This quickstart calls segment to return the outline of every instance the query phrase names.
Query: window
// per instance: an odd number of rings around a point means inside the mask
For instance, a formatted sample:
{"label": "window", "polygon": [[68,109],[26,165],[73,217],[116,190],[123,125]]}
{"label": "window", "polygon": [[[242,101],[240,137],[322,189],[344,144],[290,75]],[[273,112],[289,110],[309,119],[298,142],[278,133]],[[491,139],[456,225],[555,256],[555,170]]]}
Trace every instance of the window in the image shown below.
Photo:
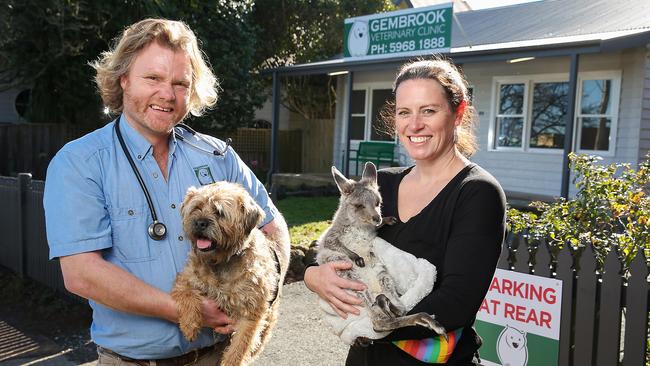
{"label": "window", "polygon": [[[498,150],[539,151],[561,151],[564,147],[569,105],[569,92],[568,75],[537,75],[536,76],[505,78],[500,80],[495,79],[496,102],[493,127],[490,148]],[[575,123],[575,148],[579,150],[607,152],[613,153],[612,141],[615,128],[617,105],[617,97],[619,93],[620,73],[605,72],[593,73],[579,74],[576,102]]]}
{"label": "window", "polygon": [[530,148],[563,148],[566,128],[566,119],[568,111],[568,96],[569,86],[568,82],[545,82],[541,83],[534,83],[533,92],[531,123],[531,128],[529,144]]}
{"label": "window", "polygon": [[386,102],[392,98],[392,89],[367,87],[363,89],[353,90],[352,96],[351,113],[351,124],[349,132],[350,139],[361,141],[365,140],[378,141],[394,141],[394,137],[388,134],[380,117],[380,113]]}
{"label": "window", "polygon": [[524,106],[525,84],[519,83],[517,84],[503,84],[499,85],[499,97],[497,119],[497,138],[496,145],[499,147],[522,147],[522,136],[524,117]]}
{"label": "window", "polygon": [[18,94],[15,99],[15,109],[17,113],[20,117],[25,118],[31,99],[31,89],[25,89]]}
{"label": "window", "polygon": [[610,151],[610,144],[612,128],[612,123],[614,119],[614,111],[612,99],[614,84],[612,79],[591,79],[589,80],[582,80],[580,87],[580,107],[577,113],[579,149],[589,151]]}
{"label": "window", "polygon": [[363,140],[364,138],[365,122],[366,118],[365,107],[365,102],[366,90],[353,90],[351,101],[352,103],[350,107],[351,109],[351,121],[349,135],[350,140]]}
{"label": "window", "polygon": [[389,134],[381,118],[380,113],[386,102],[392,98],[392,89],[376,89],[372,91],[372,112],[371,110],[372,119],[370,131],[370,140],[377,141],[394,141],[394,137]]}

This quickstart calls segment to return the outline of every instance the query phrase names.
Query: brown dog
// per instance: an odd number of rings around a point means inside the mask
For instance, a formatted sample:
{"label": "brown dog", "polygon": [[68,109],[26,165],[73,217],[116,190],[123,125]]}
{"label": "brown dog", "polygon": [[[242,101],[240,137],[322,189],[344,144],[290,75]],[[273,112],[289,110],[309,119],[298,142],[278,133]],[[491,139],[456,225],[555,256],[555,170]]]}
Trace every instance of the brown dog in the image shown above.
{"label": "brown dog", "polygon": [[221,365],[235,366],[248,364],[261,352],[277,319],[279,301],[277,301],[288,265],[289,251],[289,241],[287,237],[269,239],[257,228],[264,216],[264,212],[241,185],[225,182],[218,182],[198,189],[190,187],[181,208],[184,230],[192,245],[187,264],[183,271],[178,275],[171,295],[178,304],[180,329],[188,340],[194,340],[202,326],[201,297],[213,299],[226,314],[237,322],[236,329],[222,357]]}

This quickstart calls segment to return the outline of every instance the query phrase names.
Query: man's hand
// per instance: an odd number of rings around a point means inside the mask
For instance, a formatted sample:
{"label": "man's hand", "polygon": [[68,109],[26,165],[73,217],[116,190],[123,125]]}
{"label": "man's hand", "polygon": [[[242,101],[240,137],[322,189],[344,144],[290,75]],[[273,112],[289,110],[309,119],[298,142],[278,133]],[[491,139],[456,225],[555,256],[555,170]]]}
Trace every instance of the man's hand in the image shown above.
{"label": "man's hand", "polygon": [[201,305],[201,309],[203,318],[203,326],[213,328],[217,333],[224,334],[230,334],[235,331],[236,326],[236,322],[228,317],[217,305],[217,303],[212,300],[206,299],[204,298]]}

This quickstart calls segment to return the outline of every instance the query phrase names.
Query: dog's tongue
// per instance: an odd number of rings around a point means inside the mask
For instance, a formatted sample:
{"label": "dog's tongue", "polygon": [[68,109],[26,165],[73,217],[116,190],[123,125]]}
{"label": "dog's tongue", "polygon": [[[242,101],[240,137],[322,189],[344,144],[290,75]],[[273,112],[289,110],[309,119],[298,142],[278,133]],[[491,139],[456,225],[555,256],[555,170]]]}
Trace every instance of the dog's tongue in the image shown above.
{"label": "dog's tongue", "polygon": [[210,247],[211,245],[211,241],[206,239],[197,239],[196,244],[198,249],[206,249]]}

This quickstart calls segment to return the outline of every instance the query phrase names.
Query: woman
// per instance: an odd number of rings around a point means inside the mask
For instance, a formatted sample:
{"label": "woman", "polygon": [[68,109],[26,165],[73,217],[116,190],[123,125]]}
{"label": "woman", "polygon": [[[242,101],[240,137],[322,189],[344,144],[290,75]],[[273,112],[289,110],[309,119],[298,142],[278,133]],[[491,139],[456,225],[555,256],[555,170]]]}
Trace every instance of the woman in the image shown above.
{"label": "woman", "polygon": [[[421,365],[429,363],[445,363],[449,365],[473,365],[477,363],[481,340],[472,327],[478,310],[487,291],[496,266],[505,232],[505,197],[499,184],[491,175],[467,159],[475,152],[475,138],[472,131],[475,115],[468,103],[466,82],[454,65],[445,60],[424,60],[403,65],[396,78],[393,87],[395,98],[394,112],[390,113],[391,126],[409,155],[415,162],[415,166],[380,170],[378,179],[383,200],[382,214],[397,217],[397,224],[380,228],[379,236],[401,249],[426,259],[436,266],[438,273],[434,290],[408,313],[426,312],[432,314],[448,330],[449,342],[423,327],[409,327],[400,329],[366,347],[352,346],[345,365]],[[305,273],[305,285],[327,302],[344,318],[349,313],[358,314],[359,299],[347,293],[347,289],[360,290],[364,285],[337,277],[336,270],[350,269],[351,263],[338,262],[309,267]]]}

